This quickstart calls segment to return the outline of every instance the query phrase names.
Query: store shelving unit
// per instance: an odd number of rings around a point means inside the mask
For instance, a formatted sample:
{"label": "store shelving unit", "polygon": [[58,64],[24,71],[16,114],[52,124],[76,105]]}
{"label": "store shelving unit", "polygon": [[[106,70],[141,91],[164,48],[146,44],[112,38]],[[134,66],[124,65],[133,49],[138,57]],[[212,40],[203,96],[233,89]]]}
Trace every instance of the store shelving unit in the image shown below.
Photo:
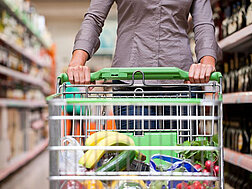
{"label": "store shelving unit", "polygon": [[46,102],[44,101],[46,100],[39,100],[41,101],[35,100],[20,100],[10,99],[6,99],[0,98],[0,107],[13,107],[11,108],[15,107],[30,108],[30,109],[35,108],[42,108],[47,106]]}
{"label": "store shelving unit", "polygon": [[46,139],[37,144],[37,147],[30,151],[28,151],[22,154],[14,159],[9,163],[8,167],[2,170],[0,168],[0,181],[7,177],[9,175],[14,172],[18,169],[26,164],[31,160],[34,158],[45,149],[48,145],[48,139]]}
{"label": "store shelving unit", "polygon": [[[251,51],[252,45],[252,25],[249,25],[240,30],[235,32],[227,37],[219,41],[218,43],[223,52],[227,53],[231,53],[235,55],[236,60],[238,60],[238,53],[242,53]],[[248,171],[252,172],[252,156],[250,155],[237,152],[228,148],[224,148],[224,161],[232,164]],[[229,93],[223,94],[223,98],[224,110],[225,112],[225,105],[231,105],[248,104],[252,104],[252,92],[248,91],[250,92],[239,92]],[[217,2],[218,0],[214,1]]]}
{"label": "store shelving unit", "polygon": [[246,49],[252,46],[252,25],[250,25],[236,32],[231,35],[220,41],[219,40],[219,45],[222,49],[223,51],[228,52],[243,52],[245,48]]}
{"label": "store shelving unit", "polygon": [[32,62],[38,65],[39,66],[45,67],[49,67],[50,65],[39,58],[36,57],[30,52],[25,49],[22,48],[18,46],[13,42],[8,39],[5,35],[0,33],[0,41],[1,41],[6,45],[11,48],[16,52],[28,59]]}
{"label": "store shelving unit", "polygon": [[46,94],[50,94],[50,89],[47,87],[46,86],[45,82],[39,79],[34,77],[27,74],[25,74],[21,72],[13,70],[4,66],[1,66],[0,64],[0,73],[4,75],[6,75],[21,81],[31,84],[36,86],[41,87]]}
{"label": "store shelving unit", "polygon": [[224,148],[224,159],[225,161],[237,166],[238,166],[251,172],[252,172],[252,156],[244,154],[237,152],[234,151],[227,148]]}
{"label": "store shelving unit", "polygon": [[235,104],[248,103],[252,103],[252,92],[235,92],[237,93],[233,93],[223,94],[223,104]]}
{"label": "store shelving unit", "polygon": [[[47,105],[45,100],[38,100],[42,94],[38,93],[37,99],[33,99],[29,100],[25,99],[20,99],[0,98],[0,149],[5,153],[0,155],[0,181],[4,179],[9,175],[13,173],[18,169],[34,158],[48,146],[48,141],[46,132],[47,122],[46,120],[48,115],[47,110]],[[30,48],[28,49],[22,47],[12,40],[12,37],[3,33],[0,33],[0,44],[6,49],[18,57],[26,60],[29,64],[37,69],[42,73],[46,72],[50,69],[50,75],[44,80],[43,76],[31,75],[0,64],[0,75],[8,76],[8,82],[7,88],[15,81],[14,83],[24,87],[24,94],[26,95],[26,89],[31,90],[32,96],[26,97],[27,98],[36,96],[37,92],[42,92],[44,96],[51,94],[53,90],[55,73],[55,47],[45,37],[30,21],[27,15],[18,8],[16,4],[6,0],[0,0],[1,10],[5,10],[8,14],[10,16],[16,20],[20,27],[22,26],[24,30],[28,35],[29,40],[36,40],[36,45],[40,47],[41,56],[34,55]],[[45,54],[49,55],[52,62],[48,63],[48,57],[45,58],[41,57]],[[12,148],[22,140],[20,147],[16,147],[16,151]],[[12,138],[8,135],[12,132],[11,128],[15,131]],[[16,139],[15,136],[19,136],[20,133],[21,137]],[[16,114],[19,118],[9,116],[11,115],[16,116]],[[32,90],[36,90],[34,94]]]}

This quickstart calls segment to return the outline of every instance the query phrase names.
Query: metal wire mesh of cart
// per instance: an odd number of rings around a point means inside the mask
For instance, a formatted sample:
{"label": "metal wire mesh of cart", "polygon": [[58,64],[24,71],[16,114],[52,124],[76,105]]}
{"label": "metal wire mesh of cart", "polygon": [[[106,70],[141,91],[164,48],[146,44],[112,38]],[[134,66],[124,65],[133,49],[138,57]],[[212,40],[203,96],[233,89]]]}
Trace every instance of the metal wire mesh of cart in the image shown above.
{"label": "metal wire mesh of cart", "polygon": [[[188,73],[176,68],[158,68],[154,70],[149,68],[116,69],[110,68],[91,74],[91,80],[106,80],[102,83],[86,85],[71,85],[67,80],[67,75],[62,75],[58,78],[57,93],[48,98],[50,114],[49,118],[50,148],[50,188],[86,188],[90,187],[99,188],[173,188],[186,187],[190,185],[195,187],[223,188],[223,160],[222,137],[222,110],[221,75],[217,72],[210,77],[213,81],[207,84],[172,84],[152,85],[146,84],[145,80],[161,79],[165,80],[178,79],[188,79]],[[131,80],[129,84],[119,80]],[[134,80],[142,80],[141,84]]]}

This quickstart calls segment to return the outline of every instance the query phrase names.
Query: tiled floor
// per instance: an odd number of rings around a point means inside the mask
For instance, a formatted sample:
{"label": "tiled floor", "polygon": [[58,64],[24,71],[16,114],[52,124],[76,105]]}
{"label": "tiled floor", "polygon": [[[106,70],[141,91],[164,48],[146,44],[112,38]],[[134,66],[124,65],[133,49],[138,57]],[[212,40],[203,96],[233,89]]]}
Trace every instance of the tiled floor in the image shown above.
{"label": "tiled floor", "polygon": [[49,155],[48,151],[44,151],[37,157],[28,164],[14,174],[10,176],[2,182],[0,182],[0,189],[48,189],[49,187],[49,183],[47,179],[48,178],[49,170]]}

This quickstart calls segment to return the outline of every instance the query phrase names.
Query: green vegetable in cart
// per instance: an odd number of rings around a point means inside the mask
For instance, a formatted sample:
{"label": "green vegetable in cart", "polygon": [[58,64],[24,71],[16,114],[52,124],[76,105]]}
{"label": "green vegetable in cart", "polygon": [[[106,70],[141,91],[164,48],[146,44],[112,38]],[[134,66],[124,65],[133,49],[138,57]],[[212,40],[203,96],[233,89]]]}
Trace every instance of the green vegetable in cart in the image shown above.
{"label": "green vegetable in cart", "polygon": [[[203,151],[195,150],[197,151],[190,150],[186,150],[184,151],[176,151],[185,159],[189,159],[193,158],[195,163],[200,164],[200,163],[202,160],[202,154],[204,159],[209,160],[211,159],[214,160],[218,159],[219,153],[219,151],[218,150],[210,151]],[[202,140],[190,141],[186,141],[182,144],[178,144],[178,146],[213,146],[217,147],[218,145],[218,136],[216,135],[215,134],[212,138],[212,142],[210,145],[210,142],[206,139]]]}
{"label": "green vegetable in cart", "polygon": [[[94,167],[102,157],[106,151],[104,150],[89,150],[80,158],[79,163],[79,164],[83,165],[87,168],[89,168],[89,169]],[[134,145],[134,142],[129,136],[125,135],[120,135],[120,137],[116,136],[118,135],[113,135],[111,136],[103,139],[96,145],[99,146],[112,146],[116,145],[127,146]]]}
{"label": "green vegetable in cart", "polygon": [[96,172],[103,172],[116,171],[120,171],[124,170],[127,166],[127,165],[129,166],[134,159],[136,154],[137,153],[133,150],[126,150],[122,152],[117,156],[107,163],[96,170]]}
{"label": "green vegetable in cart", "polygon": [[145,184],[142,180],[130,180],[124,181],[126,180],[121,180],[119,181],[113,181],[110,188],[113,189],[147,189],[146,185]]}
{"label": "green vegetable in cart", "polygon": [[152,181],[150,185],[149,189],[168,189],[167,184],[168,184],[167,181]]}

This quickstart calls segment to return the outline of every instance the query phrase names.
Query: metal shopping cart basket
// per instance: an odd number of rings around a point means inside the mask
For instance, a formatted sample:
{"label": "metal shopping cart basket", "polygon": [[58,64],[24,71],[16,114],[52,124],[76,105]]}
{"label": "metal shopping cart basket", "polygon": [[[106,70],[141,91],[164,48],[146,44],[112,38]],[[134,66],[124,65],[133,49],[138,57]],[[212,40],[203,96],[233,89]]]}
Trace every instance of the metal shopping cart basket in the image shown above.
{"label": "metal shopping cart basket", "polygon": [[161,82],[161,80],[188,80],[188,73],[177,68],[165,68],[106,68],[91,74],[91,81],[100,81],[95,84],[81,85],[71,85],[66,74],[61,74],[57,81],[57,93],[47,98],[49,104],[50,170],[50,188],[121,188],[189,188],[223,188],[223,158],[222,125],[222,101],[221,74],[217,72],[213,73],[208,84],[186,84],[174,81],[179,84],[152,84],[156,82],[148,80],[160,80],[159,83],[171,83],[169,82]]}

